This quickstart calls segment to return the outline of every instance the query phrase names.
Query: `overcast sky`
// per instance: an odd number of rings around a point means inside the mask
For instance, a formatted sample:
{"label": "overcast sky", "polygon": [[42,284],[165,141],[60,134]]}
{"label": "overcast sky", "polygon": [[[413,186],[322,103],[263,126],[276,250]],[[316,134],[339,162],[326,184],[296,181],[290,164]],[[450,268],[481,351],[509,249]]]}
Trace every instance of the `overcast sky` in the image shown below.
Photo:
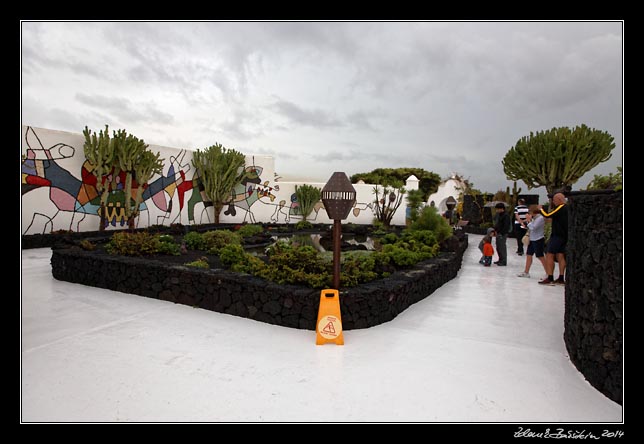
{"label": "overcast sky", "polygon": [[623,24],[619,22],[508,23],[504,22],[345,22],[335,23],[288,22],[132,23],[22,22],[22,124],[81,133],[85,125],[97,131],[109,124],[111,129],[124,129],[151,144],[193,149],[204,148],[217,142],[248,154],[275,155],[277,173],[285,177],[326,181],[334,171],[344,171],[349,175],[382,167],[421,167],[445,177],[452,171],[466,176],[479,189],[492,192],[512,185],[503,172],[501,160],[518,139],[531,131],[582,124],[610,132],[617,142],[612,158],[585,175],[573,188],[585,187],[594,174],[614,172],[623,160],[622,132]]}

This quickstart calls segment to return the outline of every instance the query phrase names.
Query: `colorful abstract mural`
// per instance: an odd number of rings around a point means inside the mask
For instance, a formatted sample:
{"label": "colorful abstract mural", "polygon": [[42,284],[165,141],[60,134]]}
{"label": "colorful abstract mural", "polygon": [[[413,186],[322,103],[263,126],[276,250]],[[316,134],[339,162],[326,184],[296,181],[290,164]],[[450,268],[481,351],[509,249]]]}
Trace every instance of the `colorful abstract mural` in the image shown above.
{"label": "colorful abstract mural", "polygon": [[[21,190],[22,234],[47,233],[60,230],[71,231],[96,231],[99,223],[100,196],[96,187],[98,178],[92,172],[92,166],[85,158],[83,150],[84,136],[80,134],[23,126],[23,138],[21,168]],[[205,195],[203,187],[192,165],[192,151],[149,145],[153,152],[159,151],[165,160],[163,173],[144,185],[143,201],[140,205],[141,212],[136,222],[137,227],[156,225],[185,224],[189,225],[210,223],[214,220],[213,207]],[[234,189],[221,214],[221,223],[292,223],[301,220],[294,187],[302,182],[275,181],[274,161],[273,157],[248,155],[242,179]],[[106,229],[120,229],[127,226],[124,209],[125,195],[123,188],[125,173],[114,176],[113,172],[100,178],[113,183],[107,199]],[[355,185],[358,196],[349,222],[368,224],[373,220],[373,185]],[[308,220],[315,222],[331,223],[319,201]],[[402,215],[393,221],[397,224],[404,224],[404,210]],[[324,183],[310,183],[322,189]],[[134,180],[134,188],[140,187]]]}

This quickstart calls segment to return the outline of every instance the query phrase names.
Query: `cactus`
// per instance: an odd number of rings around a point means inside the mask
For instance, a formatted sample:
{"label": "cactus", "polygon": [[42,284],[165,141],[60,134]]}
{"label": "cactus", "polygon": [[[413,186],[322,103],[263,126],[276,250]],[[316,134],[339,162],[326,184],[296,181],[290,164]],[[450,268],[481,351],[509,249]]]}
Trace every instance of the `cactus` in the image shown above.
{"label": "cactus", "polygon": [[608,160],[611,156],[611,152],[615,147],[614,139],[609,133],[590,128],[583,124],[572,129],[566,127],[554,128],[550,130],[533,133],[520,139],[506,154],[502,162],[505,174],[509,180],[523,180],[530,189],[544,185],[550,195],[560,189],[568,188],[588,171],[600,163]]}
{"label": "cactus", "polygon": [[241,175],[244,169],[245,161],[245,156],[241,153],[233,149],[226,149],[220,144],[216,144],[203,150],[197,150],[193,155],[192,161],[204,186],[204,191],[208,198],[212,201],[214,208],[215,223],[219,223],[219,216],[225,202],[229,201],[234,188],[241,180]]}
{"label": "cactus", "polygon": [[164,159],[160,158],[160,152],[154,153],[146,150],[141,153],[139,160],[134,166],[134,177],[138,184],[137,191],[135,195],[133,209],[131,218],[132,222],[138,215],[140,210],[140,206],[143,200],[144,185],[148,183],[152,176],[156,174],[161,174],[163,170],[163,163]]}
{"label": "cactus", "polygon": [[[515,180],[513,183],[512,195],[511,193],[512,199],[512,204],[515,205],[517,204],[519,196],[520,193],[521,195],[522,189],[523,188],[518,188],[517,190],[517,184]],[[508,189],[508,193],[509,195],[509,191]]]}
{"label": "cactus", "polygon": [[[113,139],[115,155],[115,175],[119,175],[122,170],[126,175],[126,180],[124,185],[125,199],[124,209],[128,222],[129,229],[134,229],[134,220],[138,215],[144,189],[144,186],[154,174],[161,174],[163,167],[163,160],[158,152],[155,154],[148,150],[148,145],[142,140],[130,134],[127,134],[125,130],[121,130],[113,133]],[[132,190],[133,180],[136,180],[137,186],[137,190],[134,196]]]}
{"label": "cactus", "polygon": [[295,188],[295,192],[298,205],[298,209],[303,221],[306,221],[313,210],[316,203],[320,201],[321,197],[321,191],[319,188],[306,184],[300,186],[296,185]]}
{"label": "cactus", "polygon": [[90,131],[87,126],[83,131],[85,138],[85,142],[83,146],[84,153],[87,160],[93,167],[91,172],[97,179],[96,187],[100,200],[100,208],[99,213],[100,219],[99,231],[105,230],[105,208],[111,185],[111,181],[106,180],[104,185],[103,180],[103,176],[107,175],[112,171],[115,153],[113,140],[110,141],[108,125],[105,125],[105,131],[100,131],[98,136]]}

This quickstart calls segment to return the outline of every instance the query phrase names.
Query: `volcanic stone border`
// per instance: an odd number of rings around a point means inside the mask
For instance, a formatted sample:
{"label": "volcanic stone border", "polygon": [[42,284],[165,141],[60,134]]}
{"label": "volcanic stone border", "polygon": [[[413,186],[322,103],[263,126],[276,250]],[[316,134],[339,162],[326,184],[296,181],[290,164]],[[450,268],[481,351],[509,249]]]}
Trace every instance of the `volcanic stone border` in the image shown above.
{"label": "volcanic stone border", "polygon": [[[277,284],[254,276],[219,269],[209,270],[168,264],[148,259],[94,254],[77,248],[52,249],[51,263],[53,275],[56,279],[178,303],[288,327],[315,330],[319,304],[320,291],[298,286]],[[467,247],[467,236],[461,236],[456,252],[445,252],[408,270],[395,272],[389,277],[342,290],[341,301],[343,328],[347,330],[371,327],[391,320],[411,305],[425,298],[442,285],[455,277],[461,266],[463,254]]]}
{"label": "volcanic stone border", "polygon": [[623,348],[623,238],[622,233],[623,197],[622,192],[604,191],[594,192],[572,192],[568,194],[569,206],[569,239],[566,248],[567,261],[564,322],[565,326],[564,339],[571,361],[593,386],[615,402],[622,404]]}

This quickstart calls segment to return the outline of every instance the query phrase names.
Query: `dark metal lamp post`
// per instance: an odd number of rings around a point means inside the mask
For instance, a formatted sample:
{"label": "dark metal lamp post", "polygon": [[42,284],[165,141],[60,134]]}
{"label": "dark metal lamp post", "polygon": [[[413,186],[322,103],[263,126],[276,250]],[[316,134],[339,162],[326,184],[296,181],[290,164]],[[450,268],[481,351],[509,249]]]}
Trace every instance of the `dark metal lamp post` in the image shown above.
{"label": "dark metal lamp post", "polygon": [[356,192],[348,178],[344,172],[334,172],[322,190],[322,201],[329,218],[334,220],[333,235],[333,288],[339,291],[340,283],[341,242],[341,220],[346,219],[356,201]]}

